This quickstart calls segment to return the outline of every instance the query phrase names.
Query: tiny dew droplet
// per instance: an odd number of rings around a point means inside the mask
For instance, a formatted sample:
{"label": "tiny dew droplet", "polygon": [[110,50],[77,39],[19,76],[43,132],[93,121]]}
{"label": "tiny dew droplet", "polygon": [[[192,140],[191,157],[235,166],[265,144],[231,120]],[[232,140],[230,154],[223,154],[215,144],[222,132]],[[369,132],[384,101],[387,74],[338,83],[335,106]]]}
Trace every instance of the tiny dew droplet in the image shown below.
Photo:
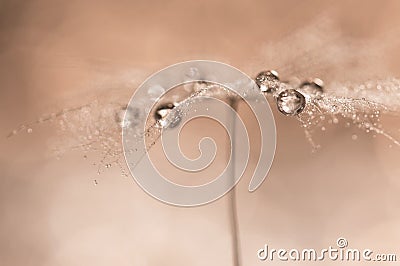
{"label": "tiny dew droplet", "polygon": [[357,140],[358,138],[359,137],[355,134],[352,135],[352,140]]}
{"label": "tiny dew droplet", "polygon": [[32,133],[33,132],[32,128],[28,128],[27,131],[27,133]]}
{"label": "tiny dew droplet", "polygon": [[196,68],[195,67],[191,67],[187,73],[185,73],[185,76],[191,79],[199,79],[200,77],[200,71]]}

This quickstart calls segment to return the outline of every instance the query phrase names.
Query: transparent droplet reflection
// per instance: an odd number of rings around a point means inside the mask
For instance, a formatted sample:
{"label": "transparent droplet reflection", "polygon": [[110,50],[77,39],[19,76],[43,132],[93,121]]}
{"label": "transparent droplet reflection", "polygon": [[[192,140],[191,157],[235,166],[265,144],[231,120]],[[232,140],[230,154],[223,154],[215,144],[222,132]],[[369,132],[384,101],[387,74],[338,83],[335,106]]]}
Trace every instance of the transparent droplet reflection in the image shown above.
{"label": "transparent droplet reflection", "polygon": [[287,115],[291,116],[296,115],[302,112],[305,107],[306,103],[306,101],[304,95],[297,91],[293,89],[288,89],[279,93],[276,100],[277,104],[278,110],[285,115]]}

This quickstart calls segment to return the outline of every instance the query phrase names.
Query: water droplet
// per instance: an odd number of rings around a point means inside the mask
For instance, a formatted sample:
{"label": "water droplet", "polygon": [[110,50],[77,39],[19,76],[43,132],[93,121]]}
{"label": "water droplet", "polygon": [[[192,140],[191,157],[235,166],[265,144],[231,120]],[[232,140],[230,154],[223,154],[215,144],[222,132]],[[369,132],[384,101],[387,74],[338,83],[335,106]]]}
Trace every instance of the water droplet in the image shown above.
{"label": "water droplet", "polygon": [[306,103],[305,97],[299,92],[293,89],[290,89],[280,92],[276,100],[277,102],[277,106],[280,112],[286,115],[296,115],[302,112],[305,107]]}
{"label": "water droplet", "polygon": [[312,95],[316,96],[317,95],[321,95],[323,92],[323,86],[324,84],[322,80],[317,78],[313,79],[310,79],[304,82],[299,86],[299,90],[304,93],[308,95]]}
{"label": "water droplet", "polygon": [[321,128],[322,131],[325,131],[326,129],[323,125]]}
{"label": "water droplet", "polygon": [[259,73],[255,79],[255,81],[258,86],[262,92],[272,92],[276,91],[279,87],[280,83],[279,81],[279,77],[278,73],[274,70],[269,70],[267,71],[263,71]]}
{"label": "water droplet", "polygon": [[32,133],[33,132],[32,128],[28,128],[27,131],[27,133]]}
{"label": "water droplet", "polygon": [[179,105],[176,103],[166,103],[168,104],[163,104],[158,107],[157,108],[154,115],[157,121],[161,127],[165,128],[167,127],[172,128],[178,125],[181,120],[180,112],[175,108]]}
{"label": "water droplet", "polygon": [[338,106],[336,105],[332,105],[331,110],[332,113],[336,113],[338,110]]}
{"label": "water droplet", "polygon": [[335,117],[335,119],[334,117],[332,121],[334,124],[338,124],[339,120]]}
{"label": "water droplet", "polygon": [[121,108],[115,112],[114,118],[115,122],[119,124],[121,128],[129,127],[133,127],[139,124],[142,114],[139,108],[131,107],[123,107]]}
{"label": "water droplet", "polygon": [[155,85],[151,87],[150,87],[147,92],[150,97],[150,98],[155,99],[159,98],[165,91],[165,89],[159,85]]}
{"label": "water droplet", "polygon": [[352,135],[352,140],[357,140],[358,138],[359,137],[355,134]]}
{"label": "water droplet", "polygon": [[200,78],[200,73],[198,69],[194,67],[190,67],[192,68],[189,68],[189,71],[184,75],[187,77],[192,80],[195,80]]}

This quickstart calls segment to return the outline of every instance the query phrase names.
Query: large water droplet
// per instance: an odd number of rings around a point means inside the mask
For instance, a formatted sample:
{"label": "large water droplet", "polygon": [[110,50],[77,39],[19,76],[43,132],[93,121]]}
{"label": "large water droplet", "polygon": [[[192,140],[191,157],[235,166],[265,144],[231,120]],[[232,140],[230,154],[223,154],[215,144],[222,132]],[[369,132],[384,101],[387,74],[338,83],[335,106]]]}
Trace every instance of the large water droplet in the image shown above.
{"label": "large water droplet", "polygon": [[305,97],[299,92],[293,89],[283,90],[276,98],[278,110],[285,115],[296,115],[300,113],[304,110],[306,103]]}

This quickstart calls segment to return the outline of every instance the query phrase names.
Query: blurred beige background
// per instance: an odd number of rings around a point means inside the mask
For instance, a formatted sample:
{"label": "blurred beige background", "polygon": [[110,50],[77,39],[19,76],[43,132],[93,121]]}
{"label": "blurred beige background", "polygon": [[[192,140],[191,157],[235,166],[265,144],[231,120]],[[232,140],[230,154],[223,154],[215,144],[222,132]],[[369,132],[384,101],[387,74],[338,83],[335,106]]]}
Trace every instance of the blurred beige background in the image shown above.
{"label": "blurred beige background", "polygon": [[[1,118],[0,133],[4,136],[21,123],[34,120],[41,114],[115,95],[128,100],[135,87],[150,74],[170,64],[191,59],[210,59],[226,62],[252,75],[264,68],[277,68],[283,76],[321,76],[325,81],[400,76],[399,34],[400,30],[400,1],[0,1],[0,114]],[[51,139],[57,137],[49,126],[35,128],[33,134],[0,139],[0,265],[232,265],[231,237],[227,198],[196,208],[178,208],[165,205],[148,196],[130,179],[122,178],[115,168],[97,177],[94,169],[79,151],[71,151],[58,160],[50,155]],[[276,120],[278,139],[275,161],[267,180],[256,193],[248,193],[249,172],[239,184],[237,190],[242,265],[279,265],[285,262],[259,262],[255,252],[266,243],[275,248],[309,248],[322,249],[334,244],[338,237],[345,236],[352,248],[369,248],[382,253],[397,253],[399,258],[400,186],[399,147],[388,148],[391,143],[381,137],[374,138],[353,128],[332,127],[316,136],[323,149],[314,154],[296,120],[281,116],[272,105]],[[398,117],[382,117],[386,128],[398,134],[400,122]],[[321,24],[322,30],[323,36],[312,35]],[[312,48],[307,57],[302,53],[308,46]],[[322,265],[336,265],[337,262],[325,261]],[[94,177],[98,178],[99,185],[93,186]],[[350,139],[356,131],[357,141]]]}

